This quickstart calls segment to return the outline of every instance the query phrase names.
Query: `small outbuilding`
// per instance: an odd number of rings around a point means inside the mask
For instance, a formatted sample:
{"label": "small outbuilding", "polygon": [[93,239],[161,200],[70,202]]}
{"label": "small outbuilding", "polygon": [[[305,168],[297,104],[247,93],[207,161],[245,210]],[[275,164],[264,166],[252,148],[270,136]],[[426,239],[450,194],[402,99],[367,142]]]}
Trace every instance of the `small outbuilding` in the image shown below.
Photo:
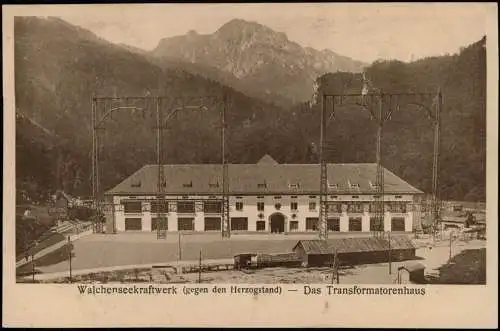
{"label": "small outbuilding", "polygon": [[294,246],[293,250],[304,266],[329,266],[333,263],[335,252],[341,265],[352,265],[376,263],[389,262],[389,253],[392,261],[401,261],[414,259],[416,255],[416,247],[408,236],[399,235],[390,237],[390,244],[388,238],[368,237],[361,237],[330,239],[326,241],[318,240],[301,240]]}
{"label": "small outbuilding", "polygon": [[398,268],[397,281],[398,284],[405,284],[412,283],[421,284],[425,283],[425,267],[421,262],[411,261],[413,262],[408,262]]}

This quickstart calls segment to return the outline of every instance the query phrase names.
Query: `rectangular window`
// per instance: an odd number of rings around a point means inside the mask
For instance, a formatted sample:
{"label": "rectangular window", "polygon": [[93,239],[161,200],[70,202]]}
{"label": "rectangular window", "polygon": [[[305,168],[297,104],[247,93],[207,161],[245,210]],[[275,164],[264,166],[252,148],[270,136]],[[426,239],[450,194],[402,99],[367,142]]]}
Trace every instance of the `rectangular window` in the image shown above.
{"label": "rectangular window", "polygon": [[259,188],[266,188],[267,187],[266,183],[258,183],[257,186]]}
{"label": "rectangular window", "polygon": [[328,219],[327,222],[328,231],[332,231],[336,232],[340,231],[340,219],[338,218],[330,218],[332,219]]}
{"label": "rectangular window", "polygon": [[289,186],[290,189],[298,189],[300,187],[299,183],[290,183]]}
{"label": "rectangular window", "polygon": [[391,231],[405,231],[405,219],[401,217],[396,217],[391,219]]}
{"label": "rectangular window", "polygon": [[243,209],[243,202],[236,202],[235,205],[235,209],[238,211],[242,211]]}
{"label": "rectangular window", "polygon": [[407,203],[405,202],[390,202],[386,203],[386,210],[393,213],[406,213],[407,211]]}
{"label": "rectangular window", "polygon": [[256,224],[256,230],[259,231],[265,231],[265,223],[267,222],[263,221],[257,221]]}
{"label": "rectangular window", "polygon": [[306,230],[309,231],[317,231],[318,227],[318,222],[319,222],[318,218],[306,218]]}
{"label": "rectangular window", "polygon": [[352,196],[352,199],[359,199],[359,196],[355,195],[356,196]]}
{"label": "rectangular window", "polygon": [[221,213],[222,208],[222,204],[219,202],[204,202],[204,213]]}
{"label": "rectangular window", "polygon": [[246,218],[231,218],[231,230],[238,231],[247,231],[248,229],[248,218],[244,217]]}
{"label": "rectangular window", "polygon": [[309,211],[315,211],[316,209],[316,202],[309,202]]}
{"label": "rectangular window", "polygon": [[217,217],[206,217],[204,220],[204,230],[207,231],[214,231],[221,230],[221,218]]}
{"label": "rectangular window", "polygon": [[370,217],[370,231],[383,231],[384,229],[384,222],[383,218],[378,219],[375,217]]}
{"label": "rectangular window", "polygon": [[290,206],[291,210],[295,211],[298,210],[298,203],[296,202],[291,202]]}
{"label": "rectangular window", "polygon": [[137,230],[142,230],[142,219],[140,218],[125,218],[125,229],[126,231]]}
{"label": "rectangular window", "polygon": [[178,230],[181,231],[193,231],[194,229],[194,218],[178,218]]}
{"label": "rectangular window", "polygon": [[331,213],[342,213],[342,207],[341,203],[328,203],[327,208],[328,212]]}
{"label": "rectangular window", "polygon": [[130,202],[125,202],[123,203],[124,207],[124,212],[127,213],[141,213],[142,211],[142,202],[138,201],[134,201]]}
{"label": "rectangular window", "polygon": [[183,186],[185,188],[192,188],[193,184],[192,185],[192,181],[188,182],[190,183],[184,183]]}
{"label": "rectangular window", "polygon": [[290,221],[290,229],[291,233],[293,231],[298,231],[298,227],[299,223],[298,221]]}
{"label": "rectangular window", "polygon": [[156,231],[160,227],[161,229],[168,230],[168,218],[158,218],[154,217],[156,218],[152,218],[152,222],[151,229],[152,231]]}
{"label": "rectangular window", "polygon": [[264,211],[264,202],[257,202],[257,210],[260,211]]}
{"label": "rectangular window", "polygon": [[357,232],[362,231],[362,219],[359,217],[355,217],[357,218],[349,218],[349,231],[352,232]]}
{"label": "rectangular window", "polygon": [[347,212],[350,213],[363,213],[363,204],[358,202],[352,202],[347,205]]}
{"label": "rectangular window", "polygon": [[194,202],[177,202],[177,213],[195,213],[195,206]]}
{"label": "rectangular window", "polygon": [[167,213],[168,211],[168,202],[166,201],[152,201],[151,204],[151,213]]}

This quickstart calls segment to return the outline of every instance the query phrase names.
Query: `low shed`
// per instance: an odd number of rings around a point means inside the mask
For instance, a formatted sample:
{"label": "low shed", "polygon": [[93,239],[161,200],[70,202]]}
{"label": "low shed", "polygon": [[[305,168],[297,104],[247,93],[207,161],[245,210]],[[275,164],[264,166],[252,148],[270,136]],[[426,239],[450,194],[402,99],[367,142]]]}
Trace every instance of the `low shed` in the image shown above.
{"label": "low shed", "polygon": [[400,261],[414,259],[416,255],[416,247],[408,236],[392,236],[390,246],[388,239],[375,237],[357,238],[347,238],[329,239],[328,241],[316,240],[301,240],[294,246],[293,250],[305,266],[329,266],[333,263],[335,252],[341,265],[352,265],[388,262],[389,258],[389,251],[392,261]]}
{"label": "low shed", "polygon": [[408,262],[398,268],[398,275],[397,279],[399,284],[414,283],[421,284],[425,283],[425,266],[419,262],[411,261],[413,262]]}

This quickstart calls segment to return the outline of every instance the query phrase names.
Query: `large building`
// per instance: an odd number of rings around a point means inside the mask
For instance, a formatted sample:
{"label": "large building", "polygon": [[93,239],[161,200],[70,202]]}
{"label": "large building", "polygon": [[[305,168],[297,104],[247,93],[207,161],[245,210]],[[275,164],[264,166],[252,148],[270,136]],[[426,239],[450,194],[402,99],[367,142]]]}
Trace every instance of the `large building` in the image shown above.
{"label": "large building", "polygon": [[[108,201],[112,201],[115,206],[111,224],[117,232],[126,231],[156,231],[158,224],[158,215],[167,216],[167,228],[168,232],[185,231],[221,231],[222,193],[222,166],[215,164],[164,165],[166,204],[159,203],[158,196],[158,165],[146,165],[106,193]],[[280,164],[267,155],[255,164],[228,164],[230,232],[268,232],[289,233],[317,231],[319,215],[320,166],[313,164]],[[377,164],[328,164],[328,230],[334,232],[368,232],[374,230],[375,222],[374,215],[377,188],[375,184]],[[424,193],[384,168],[384,200],[385,206],[384,231],[411,232],[413,227],[413,215],[409,207],[416,196]]]}

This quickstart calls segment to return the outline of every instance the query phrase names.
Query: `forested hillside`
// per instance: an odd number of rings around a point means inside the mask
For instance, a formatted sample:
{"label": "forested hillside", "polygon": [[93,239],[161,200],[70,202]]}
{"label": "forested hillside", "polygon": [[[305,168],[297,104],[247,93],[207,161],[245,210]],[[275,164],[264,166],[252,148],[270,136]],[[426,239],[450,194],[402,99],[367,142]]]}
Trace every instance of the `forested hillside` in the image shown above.
{"label": "forested hillside", "polygon": [[[284,110],[244,95],[220,84],[188,73],[176,67],[163,69],[149,61],[146,57],[100,39],[91,33],[55,18],[43,19],[31,17],[17,17],[15,23],[15,64],[16,112],[21,115],[18,119],[16,157],[18,161],[17,182],[42,188],[52,189],[59,187],[76,194],[89,194],[91,137],[90,118],[92,96],[129,96],[162,95],[174,98],[188,94],[195,95],[227,96],[229,107],[228,114],[230,159],[235,162],[255,162],[268,147],[263,139],[277,130],[284,131],[285,127],[275,128]],[[150,117],[127,114],[117,114],[101,135],[101,176],[104,189],[109,188],[144,164],[155,162],[155,134]],[[166,162],[177,163],[206,162],[219,162],[221,158],[219,117],[222,104],[212,106],[207,114],[181,113],[169,123],[169,130],[165,133],[164,152]],[[38,123],[45,130],[40,130],[34,123]]]}
{"label": "forested hillside", "polygon": [[[442,197],[450,199],[485,200],[486,124],[486,61],[485,38],[475,43],[462,49],[459,54],[430,58],[407,64],[397,61],[379,61],[368,67],[366,75],[375,87],[387,92],[436,92],[440,87],[443,94],[443,107],[441,115],[440,173],[439,186]],[[425,111],[409,104],[411,98],[400,98],[399,103],[399,110],[394,110],[392,117],[385,125],[383,139],[383,161],[384,165],[415,185],[427,191],[431,189],[431,179],[433,140],[433,126]],[[375,122],[369,120],[369,113],[356,107],[337,106],[337,117],[329,126],[328,134],[331,141],[329,145],[331,159],[337,162],[361,162],[368,159],[375,160]],[[362,85],[361,74],[335,73],[323,76],[320,80],[321,89],[336,93],[357,91],[359,93]],[[431,106],[433,98],[419,100],[411,99]],[[396,109],[396,98],[392,109]]]}
{"label": "forested hillside", "polygon": [[[228,96],[228,140],[229,160],[234,163],[256,162],[266,152],[280,162],[298,163],[318,162],[311,146],[319,141],[319,108],[301,104],[287,108],[281,108],[245,95],[219,83],[187,72],[179,65],[160,66],[141,54],[100,39],[91,33],[57,19],[34,18],[15,18],[15,66],[16,104],[18,116],[16,126],[16,172],[17,188],[41,192],[61,187],[72,194],[90,195],[91,137],[90,122],[91,96],[164,95],[172,97],[193,94]],[[428,90],[435,91],[440,85],[444,94],[444,109],[442,115],[442,132],[440,182],[442,197],[457,200],[483,200],[485,183],[485,49],[483,40],[462,50],[460,54],[426,59],[408,64],[392,61],[375,63],[367,69],[367,75],[376,86],[387,91]],[[432,147],[433,132],[431,122],[414,108],[402,107],[385,126],[383,157],[385,166],[417,187],[429,192],[431,185]],[[101,177],[103,189],[108,189],[146,163],[155,163],[155,145],[154,118],[147,114],[126,112],[115,115],[101,136]],[[170,163],[212,163],[221,161],[219,113],[221,105],[215,105],[206,113],[182,112],[168,124],[164,142],[164,160]],[[333,162],[375,162],[375,124],[365,112],[346,107],[338,110],[337,115],[328,128],[328,161]],[[322,77],[322,89],[347,90],[361,88],[360,74],[334,73]]]}

